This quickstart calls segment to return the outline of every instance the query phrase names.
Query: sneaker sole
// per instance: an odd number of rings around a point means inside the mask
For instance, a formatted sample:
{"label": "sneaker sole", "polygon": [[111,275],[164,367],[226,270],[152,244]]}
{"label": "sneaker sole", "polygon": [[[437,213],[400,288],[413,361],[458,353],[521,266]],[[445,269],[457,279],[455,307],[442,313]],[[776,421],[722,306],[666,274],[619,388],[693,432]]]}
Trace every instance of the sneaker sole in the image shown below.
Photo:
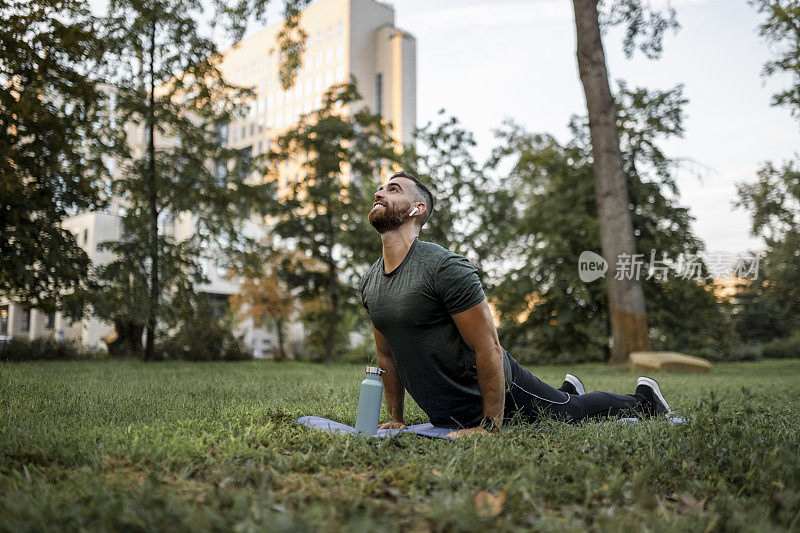
{"label": "sneaker sole", "polygon": [[659,401],[664,405],[667,411],[665,414],[665,417],[671,413],[671,409],[662,394],[659,386],[657,382],[651,378],[645,377],[639,377],[637,381],[637,385],[645,385],[650,387],[654,392]]}
{"label": "sneaker sole", "polygon": [[586,392],[584,386],[580,380],[580,379],[575,376],[571,374],[566,374],[565,381],[570,382],[576,390],[578,395],[584,395]]}

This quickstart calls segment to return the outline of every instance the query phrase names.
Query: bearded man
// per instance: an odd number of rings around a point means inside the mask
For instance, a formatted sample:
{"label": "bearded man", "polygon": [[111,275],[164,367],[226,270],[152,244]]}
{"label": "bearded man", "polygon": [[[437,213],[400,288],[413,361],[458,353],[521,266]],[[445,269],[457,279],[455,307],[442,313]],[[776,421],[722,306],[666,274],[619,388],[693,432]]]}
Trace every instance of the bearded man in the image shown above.
{"label": "bearded man", "polygon": [[598,391],[586,393],[580,380],[569,373],[559,390],[551,387],[520,366],[500,344],[489,307],[476,270],[467,259],[436,244],[418,240],[419,232],[434,211],[434,199],[429,189],[411,174],[399,171],[377,189],[368,219],[382,238],[382,255],[364,274],[360,283],[360,296],[372,322],[379,366],[386,372],[382,376],[390,419],[379,428],[404,428],[404,390],[408,392],[435,426],[459,428],[447,435],[456,438],[475,433],[498,432],[504,421],[517,412],[530,421],[544,415],[575,423],[590,418],[620,415],[667,415],[669,407],[654,379],[640,377],[634,394],[616,394]]}

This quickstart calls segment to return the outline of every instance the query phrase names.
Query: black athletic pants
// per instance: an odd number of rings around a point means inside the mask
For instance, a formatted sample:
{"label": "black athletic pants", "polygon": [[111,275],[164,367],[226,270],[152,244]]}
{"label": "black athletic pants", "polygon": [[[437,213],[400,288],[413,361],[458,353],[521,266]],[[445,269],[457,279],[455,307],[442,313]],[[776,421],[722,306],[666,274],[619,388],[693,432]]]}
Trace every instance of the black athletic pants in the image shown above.
{"label": "black athletic pants", "polygon": [[592,418],[611,416],[639,416],[646,410],[645,400],[635,395],[609,393],[597,391],[579,395],[572,395],[561,391],[541,381],[519,365],[514,359],[510,357],[512,384],[506,395],[505,417],[510,419],[517,410],[530,421],[543,417],[554,418],[568,422],[576,422]]}

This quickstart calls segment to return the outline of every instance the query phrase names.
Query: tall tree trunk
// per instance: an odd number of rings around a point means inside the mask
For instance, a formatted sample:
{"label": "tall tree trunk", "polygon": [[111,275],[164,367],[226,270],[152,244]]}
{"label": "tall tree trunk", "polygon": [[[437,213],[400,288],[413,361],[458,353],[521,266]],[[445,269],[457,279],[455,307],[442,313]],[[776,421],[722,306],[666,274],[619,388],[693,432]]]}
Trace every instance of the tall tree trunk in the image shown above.
{"label": "tall tree trunk", "polygon": [[598,17],[597,0],[573,0],[577,34],[577,59],[587,105],[594,164],[595,187],[603,257],[611,264],[606,278],[608,290],[608,303],[613,339],[613,345],[609,363],[618,364],[627,362],[630,352],[649,349],[649,342],[644,295],[639,279],[629,279],[629,275],[616,280],[617,259],[624,254],[631,256],[636,253],[632,222],[628,207],[630,203],[617,130],[615,102],[610,90]]}
{"label": "tall tree trunk", "polygon": [[156,25],[154,19],[150,27],[150,41],[149,60],[150,80],[147,127],[149,136],[147,149],[149,162],[148,174],[149,188],[149,205],[151,218],[150,241],[151,277],[149,301],[149,313],[147,327],[147,338],[145,352],[145,360],[150,361],[155,360],[154,346],[159,289],[158,225],[158,219],[156,181],[155,148],[154,144],[155,126],[155,99],[154,95],[155,85],[154,59],[155,53],[155,37]]}
{"label": "tall tree trunk", "polygon": [[275,358],[278,360],[282,360],[286,359],[285,343],[284,330],[284,323],[283,319],[279,318],[276,321],[276,330],[278,342],[278,348],[277,353]]}
{"label": "tall tree trunk", "polygon": [[339,298],[337,273],[335,263],[332,254],[332,246],[328,257],[329,275],[329,290],[331,302],[331,315],[329,323],[328,333],[326,343],[326,364],[330,365],[333,361],[335,352],[335,338],[338,324],[339,306]]}

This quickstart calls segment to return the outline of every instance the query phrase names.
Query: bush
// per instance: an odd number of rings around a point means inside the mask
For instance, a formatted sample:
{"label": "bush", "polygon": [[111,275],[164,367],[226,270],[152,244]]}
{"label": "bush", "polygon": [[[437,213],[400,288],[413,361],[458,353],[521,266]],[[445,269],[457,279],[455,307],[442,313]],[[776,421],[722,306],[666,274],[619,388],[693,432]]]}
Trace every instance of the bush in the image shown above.
{"label": "bush", "polygon": [[723,359],[727,361],[755,361],[763,358],[762,349],[760,345],[748,343],[739,343],[734,347],[729,356]]}
{"label": "bush", "polygon": [[252,351],[247,349],[241,338],[236,337],[228,325],[216,321],[207,320],[203,321],[189,322],[182,326],[178,333],[162,342],[158,349],[162,357],[166,359],[201,361],[224,361],[247,360],[253,358]]}
{"label": "bush", "polygon": [[0,360],[13,361],[54,360],[71,360],[85,358],[88,354],[81,353],[74,341],[58,341],[52,338],[41,338],[32,340],[17,338],[13,338],[4,342],[0,342]]}
{"label": "bush", "polygon": [[767,343],[761,345],[761,349],[763,357],[768,358],[784,359],[793,358],[800,358],[800,336],[793,336],[775,339]]}

